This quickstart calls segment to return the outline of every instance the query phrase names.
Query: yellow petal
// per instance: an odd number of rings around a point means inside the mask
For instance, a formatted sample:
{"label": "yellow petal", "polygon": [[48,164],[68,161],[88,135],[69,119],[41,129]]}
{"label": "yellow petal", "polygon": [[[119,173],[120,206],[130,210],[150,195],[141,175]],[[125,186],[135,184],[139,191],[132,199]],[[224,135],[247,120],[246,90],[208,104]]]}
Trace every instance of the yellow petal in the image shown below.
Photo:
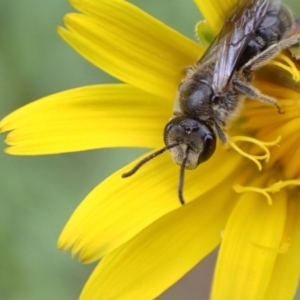
{"label": "yellow petal", "polygon": [[229,11],[238,3],[238,0],[225,0],[221,1],[203,0],[194,0],[199,9],[207,22],[209,27],[210,27],[216,35],[219,32],[223,25],[225,21]]}
{"label": "yellow petal", "polygon": [[218,259],[214,281],[212,296],[212,300],[253,299],[263,299],[268,286],[280,247],[284,230],[286,218],[286,195],[283,191],[273,196],[273,205],[269,206],[265,198],[255,193],[247,193],[243,195],[231,216],[225,229],[225,233]]}
{"label": "yellow petal", "polygon": [[122,0],[87,0],[81,1],[73,0],[72,4],[87,15],[69,13],[64,20],[68,29],[59,28],[58,30],[62,37],[85,58],[97,66],[115,77],[140,89],[166,99],[173,99],[178,85],[186,67],[194,63],[203,51],[200,46],[144,12],[130,3]]}
{"label": "yellow petal", "polygon": [[[178,280],[216,247],[221,239],[221,232],[231,211],[235,201],[233,201],[234,195],[227,177],[221,186],[206,194],[195,201],[184,206],[168,214],[144,230],[138,235],[112,253],[104,257],[87,282],[82,292],[81,299],[120,299],[124,300],[139,299],[149,300],[155,298],[171,285]],[[222,189],[222,197],[220,197],[220,189]]]}
{"label": "yellow petal", "polygon": [[300,266],[300,214],[299,193],[293,190],[293,196],[289,200],[287,222],[284,239],[282,245],[282,250],[279,255],[274,268],[273,273],[266,296],[265,295],[264,300],[285,300],[294,299],[299,284]]}
{"label": "yellow petal", "polygon": [[91,86],[70,90],[49,96],[25,106],[4,118],[0,123],[2,132],[13,130],[8,135],[6,143],[12,146],[5,151],[12,154],[32,155],[78,151],[106,147],[145,147],[154,148],[162,145],[163,129],[171,114],[172,108],[172,102],[163,101],[156,97],[126,85],[111,84]]}
{"label": "yellow petal", "polygon": [[[181,207],[177,195],[179,172],[179,167],[173,163],[168,154],[163,154],[144,165],[136,174],[129,178],[122,179],[121,174],[130,170],[139,160],[120,170],[108,178],[92,191],[76,210],[65,227],[59,239],[58,247],[66,249],[74,245],[73,253],[80,251],[80,259],[89,262],[97,259],[130,239],[154,221],[171,211]],[[236,163],[242,158],[234,152],[227,153],[222,149],[218,149],[213,158],[195,170],[186,173],[184,195],[187,202],[192,201],[215,187],[225,179],[235,173]],[[217,176],[212,170],[219,170]],[[228,158],[225,162],[224,155]]]}

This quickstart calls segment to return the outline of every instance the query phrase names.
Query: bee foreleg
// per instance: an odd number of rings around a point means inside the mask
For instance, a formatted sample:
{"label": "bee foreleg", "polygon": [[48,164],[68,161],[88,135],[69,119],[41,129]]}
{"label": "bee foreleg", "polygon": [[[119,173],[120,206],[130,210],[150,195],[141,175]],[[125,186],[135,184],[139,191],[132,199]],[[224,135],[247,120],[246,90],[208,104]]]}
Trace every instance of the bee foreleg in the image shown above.
{"label": "bee foreleg", "polygon": [[281,108],[281,107],[275,98],[262,94],[259,90],[254,87],[246,82],[241,80],[235,79],[232,83],[235,90],[240,93],[249,98],[254,100],[258,100],[265,103],[273,105],[276,107],[279,113],[282,113]]}
{"label": "bee foreleg", "polygon": [[218,123],[219,122],[214,122],[214,126],[216,130],[218,136],[222,142],[222,143],[226,144],[227,142],[227,138],[225,133],[221,127]]}

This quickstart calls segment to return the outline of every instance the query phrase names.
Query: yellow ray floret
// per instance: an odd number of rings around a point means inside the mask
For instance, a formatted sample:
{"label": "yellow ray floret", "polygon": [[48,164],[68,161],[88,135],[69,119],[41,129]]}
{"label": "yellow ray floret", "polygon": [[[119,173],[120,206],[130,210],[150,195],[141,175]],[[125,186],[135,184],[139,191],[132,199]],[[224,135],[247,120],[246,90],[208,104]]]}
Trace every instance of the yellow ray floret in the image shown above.
{"label": "yellow ray floret", "polygon": [[178,84],[182,78],[184,69],[195,62],[204,50],[199,45],[144,12],[127,1],[118,0],[114,1],[108,0],[95,1],[91,0],[77,1],[73,0],[72,4],[85,14],[68,14],[65,18],[66,29],[58,27],[58,31],[62,38],[67,42],[85,58],[106,72],[126,83],[165,99],[173,99]]}
{"label": "yellow ray floret", "polygon": [[277,195],[272,206],[269,206],[265,201],[261,201],[260,197],[255,197],[251,194],[246,193],[242,196],[229,219],[225,228],[225,232],[218,259],[214,281],[212,300],[237,299],[249,300],[252,299],[265,299],[263,296],[267,290],[268,286],[278,254],[276,250],[280,248],[285,227],[286,217],[286,210],[287,200],[283,193]]}
{"label": "yellow ray floret", "polygon": [[[73,254],[80,252],[80,258],[85,261],[94,261],[124,243],[157,219],[175,209],[182,208],[178,198],[178,189],[179,167],[172,162],[170,157],[166,154],[156,158],[144,166],[134,175],[130,178],[122,179],[120,175],[131,169],[135,162],[120,170],[108,178],[91,192],[76,210],[65,227],[59,239],[58,247],[66,249],[73,247]],[[194,201],[220,184],[229,176],[233,176],[237,170],[235,162],[240,161],[241,157],[234,152],[228,153],[225,162],[222,154],[224,150],[220,147],[215,154],[215,159],[207,162],[203,167],[186,174],[186,184],[184,192],[187,202]],[[218,176],[210,170],[218,170]],[[147,191],[151,191],[151,196]]]}
{"label": "yellow ray floret", "polygon": [[225,0],[221,1],[203,0],[194,0],[199,9],[207,22],[209,26],[213,31],[215,35],[219,32],[224,23],[224,21],[228,15],[228,12],[234,7],[235,7],[238,2],[238,0]]}
{"label": "yellow ray floret", "polygon": [[[80,299],[99,299],[103,298],[112,299],[154,299],[166,289],[180,278],[218,245],[221,239],[220,231],[224,226],[235,202],[228,186],[230,175],[223,181],[222,188],[223,197],[219,197],[219,187],[210,191],[198,200],[188,204],[182,208],[171,212],[150,225],[142,231],[131,240],[103,258],[89,279],[84,288]],[[215,201],[206,201],[212,199]]]}
{"label": "yellow ray floret", "polygon": [[6,152],[18,155],[31,155],[70,152],[109,147],[135,147],[154,148],[162,145],[162,129],[169,118],[172,104],[135,88],[122,84],[90,86],[71,90],[51,95],[23,107],[4,118],[0,123],[1,132],[10,131],[5,142],[10,145]]}

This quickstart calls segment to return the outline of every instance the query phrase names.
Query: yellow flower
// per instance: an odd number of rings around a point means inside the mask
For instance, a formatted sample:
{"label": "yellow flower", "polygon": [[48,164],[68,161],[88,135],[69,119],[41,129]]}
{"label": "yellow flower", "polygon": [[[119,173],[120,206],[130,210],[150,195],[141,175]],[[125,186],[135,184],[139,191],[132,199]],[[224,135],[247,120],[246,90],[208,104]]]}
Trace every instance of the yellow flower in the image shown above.
{"label": "yellow flower", "polygon": [[[293,78],[299,81],[299,71],[287,55],[281,55],[269,65],[281,69],[283,86],[275,83],[271,66],[257,74],[256,86],[265,93],[278,99],[285,113],[279,115],[274,108],[254,101],[247,101],[241,116],[230,128],[231,146],[238,151],[226,151],[220,142],[213,157],[195,170],[186,173],[185,196],[188,204],[181,206],[177,198],[177,190],[179,171],[168,155],[161,155],[148,163],[132,177],[121,180],[121,174],[131,169],[139,159],[109,177],[90,193],[73,214],[59,238],[58,247],[66,250],[72,247],[72,255],[79,253],[79,259],[86,263],[101,259],[82,291],[81,299],[153,299],[177,281],[221,243],[212,290],[212,299],[292,299],[297,288],[300,270],[300,212],[299,195],[300,151],[298,134],[300,129],[299,85],[289,88]],[[192,65],[204,51],[202,47],[173,30],[126,1],[120,0],[71,0],[72,5],[82,13],[69,13],[65,19],[66,29],[58,28],[60,35],[84,57],[100,68],[126,83],[89,86],[54,94],[27,105],[4,118],[0,124],[2,132],[10,131],[6,141],[10,146],[5,152],[16,155],[34,155],[59,153],[109,147],[138,147],[156,149],[162,147],[162,132],[171,115],[174,96],[186,66]],[[227,11],[235,4],[236,0],[218,1],[195,0],[206,20],[208,28],[215,34],[221,27]],[[241,148],[236,143],[244,141]]]}

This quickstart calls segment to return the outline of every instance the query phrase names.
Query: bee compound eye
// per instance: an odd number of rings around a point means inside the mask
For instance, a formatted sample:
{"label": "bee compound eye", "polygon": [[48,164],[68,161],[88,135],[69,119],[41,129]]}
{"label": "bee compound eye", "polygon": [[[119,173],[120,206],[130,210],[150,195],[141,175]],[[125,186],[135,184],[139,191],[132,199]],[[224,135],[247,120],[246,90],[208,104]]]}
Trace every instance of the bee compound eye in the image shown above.
{"label": "bee compound eye", "polygon": [[199,158],[198,164],[199,163],[201,163],[207,160],[212,156],[215,151],[216,145],[216,138],[214,135],[208,134],[204,136],[203,143],[203,150]]}

